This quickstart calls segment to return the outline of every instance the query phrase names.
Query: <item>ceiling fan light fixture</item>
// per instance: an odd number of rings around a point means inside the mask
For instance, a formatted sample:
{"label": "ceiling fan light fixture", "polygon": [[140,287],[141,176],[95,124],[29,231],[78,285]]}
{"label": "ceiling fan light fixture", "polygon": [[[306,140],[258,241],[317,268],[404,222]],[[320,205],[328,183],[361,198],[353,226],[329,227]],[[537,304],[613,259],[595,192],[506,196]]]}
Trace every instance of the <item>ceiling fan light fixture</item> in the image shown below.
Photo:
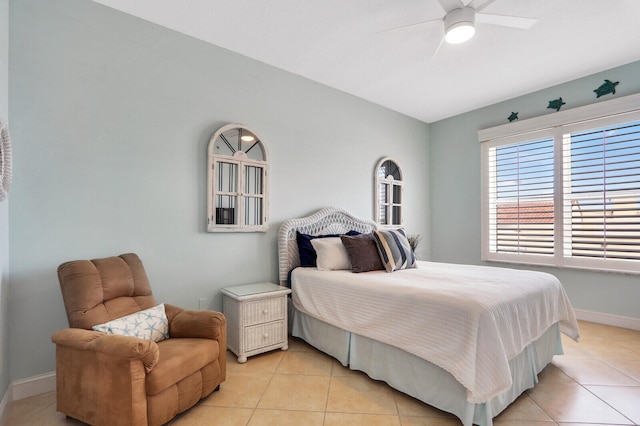
{"label": "ceiling fan light fixture", "polygon": [[464,22],[465,23],[460,23],[453,26],[448,29],[445,36],[446,41],[451,44],[457,44],[462,43],[472,38],[475,33],[475,28],[473,24]]}
{"label": "ceiling fan light fixture", "polygon": [[457,44],[462,43],[472,38],[475,33],[475,10],[470,7],[465,7],[463,8],[454,9],[447,14],[444,19],[445,33],[445,41],[451,44]]}

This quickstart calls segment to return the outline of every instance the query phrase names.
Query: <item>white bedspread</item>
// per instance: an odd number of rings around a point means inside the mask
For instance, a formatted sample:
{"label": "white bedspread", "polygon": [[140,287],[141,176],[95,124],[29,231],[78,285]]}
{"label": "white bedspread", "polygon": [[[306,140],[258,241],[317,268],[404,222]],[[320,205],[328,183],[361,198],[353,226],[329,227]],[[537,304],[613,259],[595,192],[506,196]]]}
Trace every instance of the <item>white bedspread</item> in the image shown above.
{"label": "white bedspread", "polygon": [[418,268],[389,273],[378,271],[357,274],[350,271],[319,271],[315,268],[296,268],[292,274],[293,303],[296,308],[306,314],[348,331],[392,345],[429,361],[450,372],[467,390],[467,401],[474,403],[483,403],[509,389],[512,385],[508,361],[539,337],[554,323],[559,322],[561,331],[576,340],[580,337],[573,309],[559,280],[552,275],[545,273],[502,268],[425,262],[418,262]]}

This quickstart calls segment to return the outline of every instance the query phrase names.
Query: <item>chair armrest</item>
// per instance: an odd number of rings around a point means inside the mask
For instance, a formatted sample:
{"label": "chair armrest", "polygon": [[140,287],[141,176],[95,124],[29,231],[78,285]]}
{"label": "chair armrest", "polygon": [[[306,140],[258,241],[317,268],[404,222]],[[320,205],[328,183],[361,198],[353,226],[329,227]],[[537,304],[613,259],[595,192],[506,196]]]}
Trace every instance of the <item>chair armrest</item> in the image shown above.
{"label": "chair armrest", "polygon": [[158,361],[159,357],[159,349],[155,342],[134,337],[127,336],[111,335],[96,331],[76,328],[67,328],[54,333],[51,339],[54,344],[80,350],[97,352],[124,359],[141,359],[147,373],[151,371]]}
{"label": "chair armrest", "polygon": [[203,338],[218,340],[222,337],[226,337],[226,318],[222,313],[213,311],[201,310],[186,310],[169,304],[165,304],[165,309],[169,322],[169,331],[170,337],[174,338],[178,337]]}

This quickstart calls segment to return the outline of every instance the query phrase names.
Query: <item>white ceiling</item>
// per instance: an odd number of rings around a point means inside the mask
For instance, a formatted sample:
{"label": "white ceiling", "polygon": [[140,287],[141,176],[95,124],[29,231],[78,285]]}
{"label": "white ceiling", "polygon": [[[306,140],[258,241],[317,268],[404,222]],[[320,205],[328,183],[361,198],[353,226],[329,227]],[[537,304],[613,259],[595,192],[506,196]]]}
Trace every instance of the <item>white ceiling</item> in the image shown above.
{"label": "white ceiling", "polygon": [[442,23],[434,22],[391,31],[387,30],[444,17],[445,11],[437,0],[188,0],[93,0],[100,3],[332,87],[429,123],[634,61],[640,60],[640,0],[496,0],[484,9],[485,13],[536,18],[537,22],[531,29],[523,30],[476,23],[476,36],[462,45],[443,44],[432,59],[443,33]]}

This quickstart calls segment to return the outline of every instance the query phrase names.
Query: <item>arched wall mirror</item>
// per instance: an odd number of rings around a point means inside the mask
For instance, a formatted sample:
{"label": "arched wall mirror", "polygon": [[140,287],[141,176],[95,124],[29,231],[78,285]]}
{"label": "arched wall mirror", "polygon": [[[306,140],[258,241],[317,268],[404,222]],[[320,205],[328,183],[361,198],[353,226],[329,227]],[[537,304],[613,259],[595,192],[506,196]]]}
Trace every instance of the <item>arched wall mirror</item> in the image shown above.
{"label": "arched wall mirror", "polygon": [[266,148],[259,136],[242,124],[228,124],[217,130],[211,137],[208,147],[208,199],[207,228],[208,232],[266,232],[268,228],[268,157]]}
{"label": "arched wall mirror", "polygon": [[402,226],[403,179],[402,172],[397,162],[389,157],[385,157],[378,162],[375,169],[375,192],[374,197],[375,201],[374,216],[377,223],[382,227],[398,227]]}

